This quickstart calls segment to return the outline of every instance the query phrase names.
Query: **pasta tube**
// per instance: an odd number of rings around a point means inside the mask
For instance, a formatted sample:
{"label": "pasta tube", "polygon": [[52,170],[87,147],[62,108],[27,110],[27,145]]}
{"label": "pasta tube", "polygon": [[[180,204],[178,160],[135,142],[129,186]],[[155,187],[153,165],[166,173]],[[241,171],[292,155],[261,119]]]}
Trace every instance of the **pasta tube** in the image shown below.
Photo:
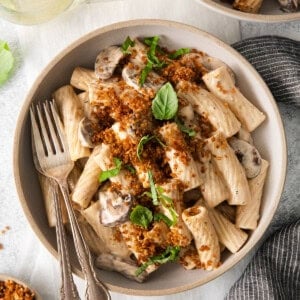
{"label": "pasta tube", "polygon": [[263,2],[263,0],[236,0],[233,2],[233,6],[234,8],[244,12],[251,13],[257,13],[260,9]]}
{"label": "pasta tube", "polygon": [[162,136],[163,140],[167,146],[165,154],[168,160],[169,165],[171,169],[174,174],[184,185],[184,191],[186,191],[198,187],[201,183],[201,179],[198,173],[197,165],[188,150],[185,142],[181,132],[176,124],[177,123],[171,123],[167,124],[160,128],[159,132]]}
{"label": "pasta tube", "polygon": [[76,67],[73,72],[71,78],[70,83],[72,86],[81,90],[88,91],[88,86],[92,81],[96,80],[95,72],[92,70],[80,67]]}
{"label": "pasta tube", "polygon": [[251,132],[261,124],[265,119],[265,115],[254,106],[236,87],[226,67],[221,67],[211,72],[210,72],[203,76],[203,79],[206,85],[211,92],[220,99],[229,105],[230,108],[242,124],[247,131]]}
{"label": "pasta tube", "polygon": [[247,233],[238,228],[225,217],[222,214],[222,213],[215,209],[209,209],[209,215],[210,219],[212,222],[219,239],[220,243],[222,243],[230,252],[235,253],[239,250],[246,241],[248,237]]}
{"label": "pasta tube", "polygon": [[238,132],[241,126],[240,122],[237,119],[230,109],[223,103],[211,93],[204,89],[195,85],[190,83],[185,82],[178,85],[178,96],[186,100],[191,103],[195,111],[199,114],[207,118],[214,128],[223,134],[226,138],[232,136]]}
{"label": "pasta tube", "polygon": [[53,96],[56,101],[64,126],[66,136],[69,148],[70,155],[72,160],[75,161],[80,158],[89,156],[90,152],[89,148],[84,147],[82,146],[78,137],[78,131],[79,123],[84,116],[83,110],[80,102],[72,87],[69,85],[67,85],[62,87],[55,92]]}
{"label": "pasta tube", "polygon": [[221,173],[230,193],[228,200],[229,205],[244,205],[250,201],[251,201],[251,196],[247,179],[245,173],[244,169],[238,160],[234,152],[225,139],[221,134],[217,134],[207,140],[207,147],[211,152],[213,161],[216,165]]}
{"label": "pasta tube", "polygon": [[191,232],[193,236],[197,251],[200,259],[202,269],[210,270],[214,269],[218,267],[220,263],[220,252],[219,241],[215,230],[211,221],[207,209],[203,206],[197,205],[183,211],[182,216],[184,222]]}
{"label": "pasta tube", "polygon": [[73,192],[71,197],[73,202],[77,203],[80,207],[85,208],[89,205],[100,184],[99,181],[99,174],[101,173],[101,169],[94,159],[97,154],[98,154],[99,150],[99,146],[94,148],[92,153],[85,165],[83,171],[76,184]]}
{"label": "pasta tube", "polygon": [[259,218],[259,212],[264,185],[266,177],[269,164],[267,161],[262,159],[261,171],[257,176],[253,178],[248,180],[251,196],[252,194],[251,201],[246,204],[247,205],[237,207],[236,218],[236,226],[240,228],[253,230],[257,227],[257,223]]}
{"label": "pasta tube", "polygon": [[106,227],[101,224],[99,218],[100,202],[98,201],[92,204],[86,209],[82,211],[82,214],[95,231],[101,240],[99,242],[102,246],[102,253],[110,253],[126,260],[129,260],[131,252],[128,249],[124,241],[115,227]]}

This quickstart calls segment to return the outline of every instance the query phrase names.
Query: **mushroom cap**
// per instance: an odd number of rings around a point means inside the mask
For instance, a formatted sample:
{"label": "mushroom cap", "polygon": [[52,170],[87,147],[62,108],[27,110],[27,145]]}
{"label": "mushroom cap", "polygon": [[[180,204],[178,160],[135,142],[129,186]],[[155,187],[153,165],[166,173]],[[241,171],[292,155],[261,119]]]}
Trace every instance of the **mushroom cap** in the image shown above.
{"label": "mushroom cap", "polygon": [[245,169],[245,173],[247,178],[253,178],[257,176],[260,172],[261,168],[261,157],[257,149],[252,145],[243,140],[239,139],[235,137],[231,137],[228,141],[230,145],[233,149],[237,157],[244,168]]}
{"label": "mushroom cap", "polygon": [[93,125],[92,123],[88,118],[84,117],[80,122],[79,124],[78,131],[78,138],[82,146],[92,148],[96,147],[94,146],[96,145],[92,142],[92,138],[94,131]]}
{"label": "mushroom cap", "polygon": [[128,219],[128,215],[132,204],[132,196],[129,194],[123,195],[119,193],[107,190],[109,191],[99,191],[100,211],[100,223],[107,227],[115,226],[124,222]]}

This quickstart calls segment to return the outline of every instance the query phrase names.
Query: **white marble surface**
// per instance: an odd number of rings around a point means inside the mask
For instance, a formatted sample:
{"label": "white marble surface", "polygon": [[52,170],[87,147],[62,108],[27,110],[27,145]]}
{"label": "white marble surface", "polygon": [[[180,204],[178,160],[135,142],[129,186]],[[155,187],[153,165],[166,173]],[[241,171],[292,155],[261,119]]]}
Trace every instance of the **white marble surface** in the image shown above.
{"label": "white marble surface", "polygon": [[[14,54],[16,61],[14,70],[10,79],[4,86],[0,87],[0,191],[0,232],[5,226],[9,226],[10,230],[4,234],[0,235],[0,243],[5,248],[0,251],[0,273],[6,273],[28,282],[41,293],[43,299],[48,300],[58,299],[59,281],[59,271],[57,262],[37,239],[30,227],[26,219],[19,203],[14,184],[12,167],[13,135],[18,113],[21,107],[22,102],[32,83],[40,71],[49,61],[55,55],[70,43],[82,35],[94,29],[114,22],[138,18],[156,18],[173,20],[182,22],[196,26],[213,34],[229,44],[248,37],[268,34],[285,36],[300,40],[300,21],[290,23],[266,25],[236,21],[209,11],[192,0],[124,0],[83,5],[72,10],[47,23],[36,26],[23,27],[0,20],[0,39],[8,41]],[[299,189],[297,185],[299,181],[299,152],[296,147],[298,142],[296,138],[299,134],[299,115],[297,111],[292,112],[288,105],[280,105],[287,133],[289,148],[289,168],[285,191],[282,200],[273,228],[300,215],[299,210]],[[215,299],[222,299],[233,283],[239,278],[254,252],[253,250],[248,256],[232,269],[212,282],[187,292],[169,296],[151,297],[152,300]],[[145,297],[129,296],[112,293],[112,300],[129,299],[141,300]],[[84,289],[84,282],[79,278],[75,278],[82,296]]]}

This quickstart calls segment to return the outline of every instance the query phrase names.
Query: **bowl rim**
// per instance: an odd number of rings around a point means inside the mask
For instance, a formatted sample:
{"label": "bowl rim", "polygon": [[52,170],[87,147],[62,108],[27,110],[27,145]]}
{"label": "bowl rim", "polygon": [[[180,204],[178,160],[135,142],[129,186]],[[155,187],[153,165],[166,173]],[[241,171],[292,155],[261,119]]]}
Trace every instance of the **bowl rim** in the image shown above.
{"label": "bowl rim", "polygon": [[18,278],[12,276],[7,274],[0,273],[0,281],[12,280],[19,284],[20,284],[28,288],[33,292],[34,292],[35,296],[35,300],[42,300],[42,298],[38,292],[37,293],[36,289],[32,288],[31,285],[30,285],[23,281]]}
{"label": "bowl rim", "polygon": [[225,6],[212,0],[194,0],[197,2],[209,8],[218,13],[231,17],[241,20],[246,21],[264,23],[276,23],[293,21],[300,20],[300,12],[288,13],[283,14],[279,15],[269,14],[271,15],[264,14],[260,14],[248,13],[236,10],[232,8],[228,7]]}
{"label": "bowl rim", "polygon": [[[259,242],[271,222],[279,204],[285,181],[287,164],[287,152],[286,139],[283,125],[277,105],[274,98],[266,84],[251,64],[239,53],[229,45],[212,35],[196,27],[182,23],[173,21],[156,19],[134,19],[136,20],[124,21],[115,23],[99,28],[88,33],[79,38],[65,48],[51,60],[39,74],[35,80],[26,97],[20,110],[14,135],[13,156],[13,169],[16,188],[18,196],[27,219],[36,235],[49,252],[58,260],[58,253],[48,241],[41,230],[38,226],[28,206],[22,189],[21,180],[19,169],[19,145],[18,141],[22,130],[22,123],[27,115],[30,104],[35,91],[43,80],[46,75],[61,59],[75,48],[85,42],[101,34],[111,31],[128,27],[143,26],[165,26],[183,30],[196,34],[199,34],[211,40],[224,48],[239,59],[256,78],[260,82],[261,86],[265,91],[273,107],[280,130],[280,135],[282,142],[282,148],[283,152],[282,163],[283,167],[281,171],[280,182],[276,196],[273,202],[273,207],[257,235],[255,239],[247,242],[238,253],[236,253],[230,263],[224,268],[220,267],[212,272],[207,272],[207,276],[198,281],[177,287],[155,290],[125,288],[111,284],[106,284],[111,291],[130,295],[151,296],[168,295],[186,291],[202,285],[218,277],[230,269],[245,257],[248,252]],[[82,278],[84,278],[80,268],[72,267],[73,272]]]}

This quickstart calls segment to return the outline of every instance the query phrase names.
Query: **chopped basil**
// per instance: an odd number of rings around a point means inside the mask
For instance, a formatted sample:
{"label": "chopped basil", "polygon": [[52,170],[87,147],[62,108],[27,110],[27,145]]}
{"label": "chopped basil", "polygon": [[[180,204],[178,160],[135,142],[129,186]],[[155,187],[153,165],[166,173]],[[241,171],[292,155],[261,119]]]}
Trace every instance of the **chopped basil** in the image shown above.
{"label": "chopped basil", "polygon": [[3,41],[0,40],[0,85],[6,81],[11,70],[12,70],[14,62],[14,58],[7,43]]}
{"label": "chopped basil", "polygon": [[162,253],[158,255],[154,256],[150,258],[144,263],[139,267],[137,269],[135,273],[136,276],[138,276],[146,270],[148,266],[155,264],[160,264],[158,265],[164,264],[168,262],[173,262],[177,260],[179,255],[180,249],[180,247],[178,246],[168,246],[168,248]]}
{"label": "chopped basil", "polygon": [[171,59],[175,59],[182,55],[186,54],[190,52],[190,49],[188,48],[181,48],[177,50],[169,55],[170,60]]}
{"label": "chopped basil", "polygon": [[155,118],[161,120],[167,120],[171,119],[176,115],[178,108],[178,99],[176,93],[173,88],[171,84],[172,83],[167,82],[167,83],[163,85],[157,93],[153,101],[152,102],[152,112]]}
{"label": "chopped basil", "polygon": [[125,54],[131,54],[131,53],[128,49],[130,48],[128,47],[133,47],[135,43],[133,43],[135,42],[131,40],[129,36],[128,35],[126,39],[121,46],[122,52]]}
{"label": "chopped basil", "polygon": [[153,178],[152,172],[149,169],[148,171],[148,179],[150,184],[150,188],[151,194],[153,205],[159,205],[158,197],[157,192]]}
{"label": "chopped basil", "polygon": [[175,117],[175,121],[181,131],[185,133],[190,137],[194,137],[196,135],[196,131],[184,125],[184,123],[177,117]]}
{"label": "chopped basil", "polygon": [[135,174],[136,172],[135,168],[131,165],[130,164],[126,164],[125,166],[124,164],[124,168],[126,168],[131,174]]}
{"label": "chopped basil", "polygon": [[152,69],[153,65],[154,64],[150,61],[148,61],[146,65],[142,71],[141,74],[139,82],[140,86],[143,86],[148,75]]}
{"label": "chopped basil", "polygon": [[141,159],[141,155],[143,151],[144,147],[144,145],[150,141],[150,140],[155,139],[162,147],[166,146],[155,136],[151,136],[148,135],[144,136],[143,136],[140,140],[137,147],[137,156],[140,161]]}
{"label": "chopped basil", "polygon": [[153,36],[155,37],[149,37],[144,39],[144,43],[149,46],[149,51],[148,49],[147,56],[148,60],[146,65],[142,71],[141,74],[140,80],[139,82],[140,86],[143,86],[148,75],[153,68],[161,68],[165,66],[167,64],[163,61],[160,61],[158,57],[156,55],[156,51],[161,52],[161,50],[159,46],[158,45],[159,37],[157,36]]}
{"label": "chopped basil", "polygon": [[169,227],[173,225],[173,221],[170,219],[165,215],[161,213],[155,213],[154,216],[154,221],[162,221]]}
{"label": "chopped basil", "polygon": [[118,158],[113,158],[114,162],[114,163],[116,167],[112,169],[104,171],[102,171],[99,177],[99,181],[102,182],[103,182],[112,177],[117,176],[120,172],[122,164],[122,161]]}
{"label": "chopped basil", "polygon": [[150,209],[141,205],[137,205],[132,211],[130,214],[130,218],[131,222],[144,228],[147,229],[149,225],[152,221],[153,219],[153,215]]}

